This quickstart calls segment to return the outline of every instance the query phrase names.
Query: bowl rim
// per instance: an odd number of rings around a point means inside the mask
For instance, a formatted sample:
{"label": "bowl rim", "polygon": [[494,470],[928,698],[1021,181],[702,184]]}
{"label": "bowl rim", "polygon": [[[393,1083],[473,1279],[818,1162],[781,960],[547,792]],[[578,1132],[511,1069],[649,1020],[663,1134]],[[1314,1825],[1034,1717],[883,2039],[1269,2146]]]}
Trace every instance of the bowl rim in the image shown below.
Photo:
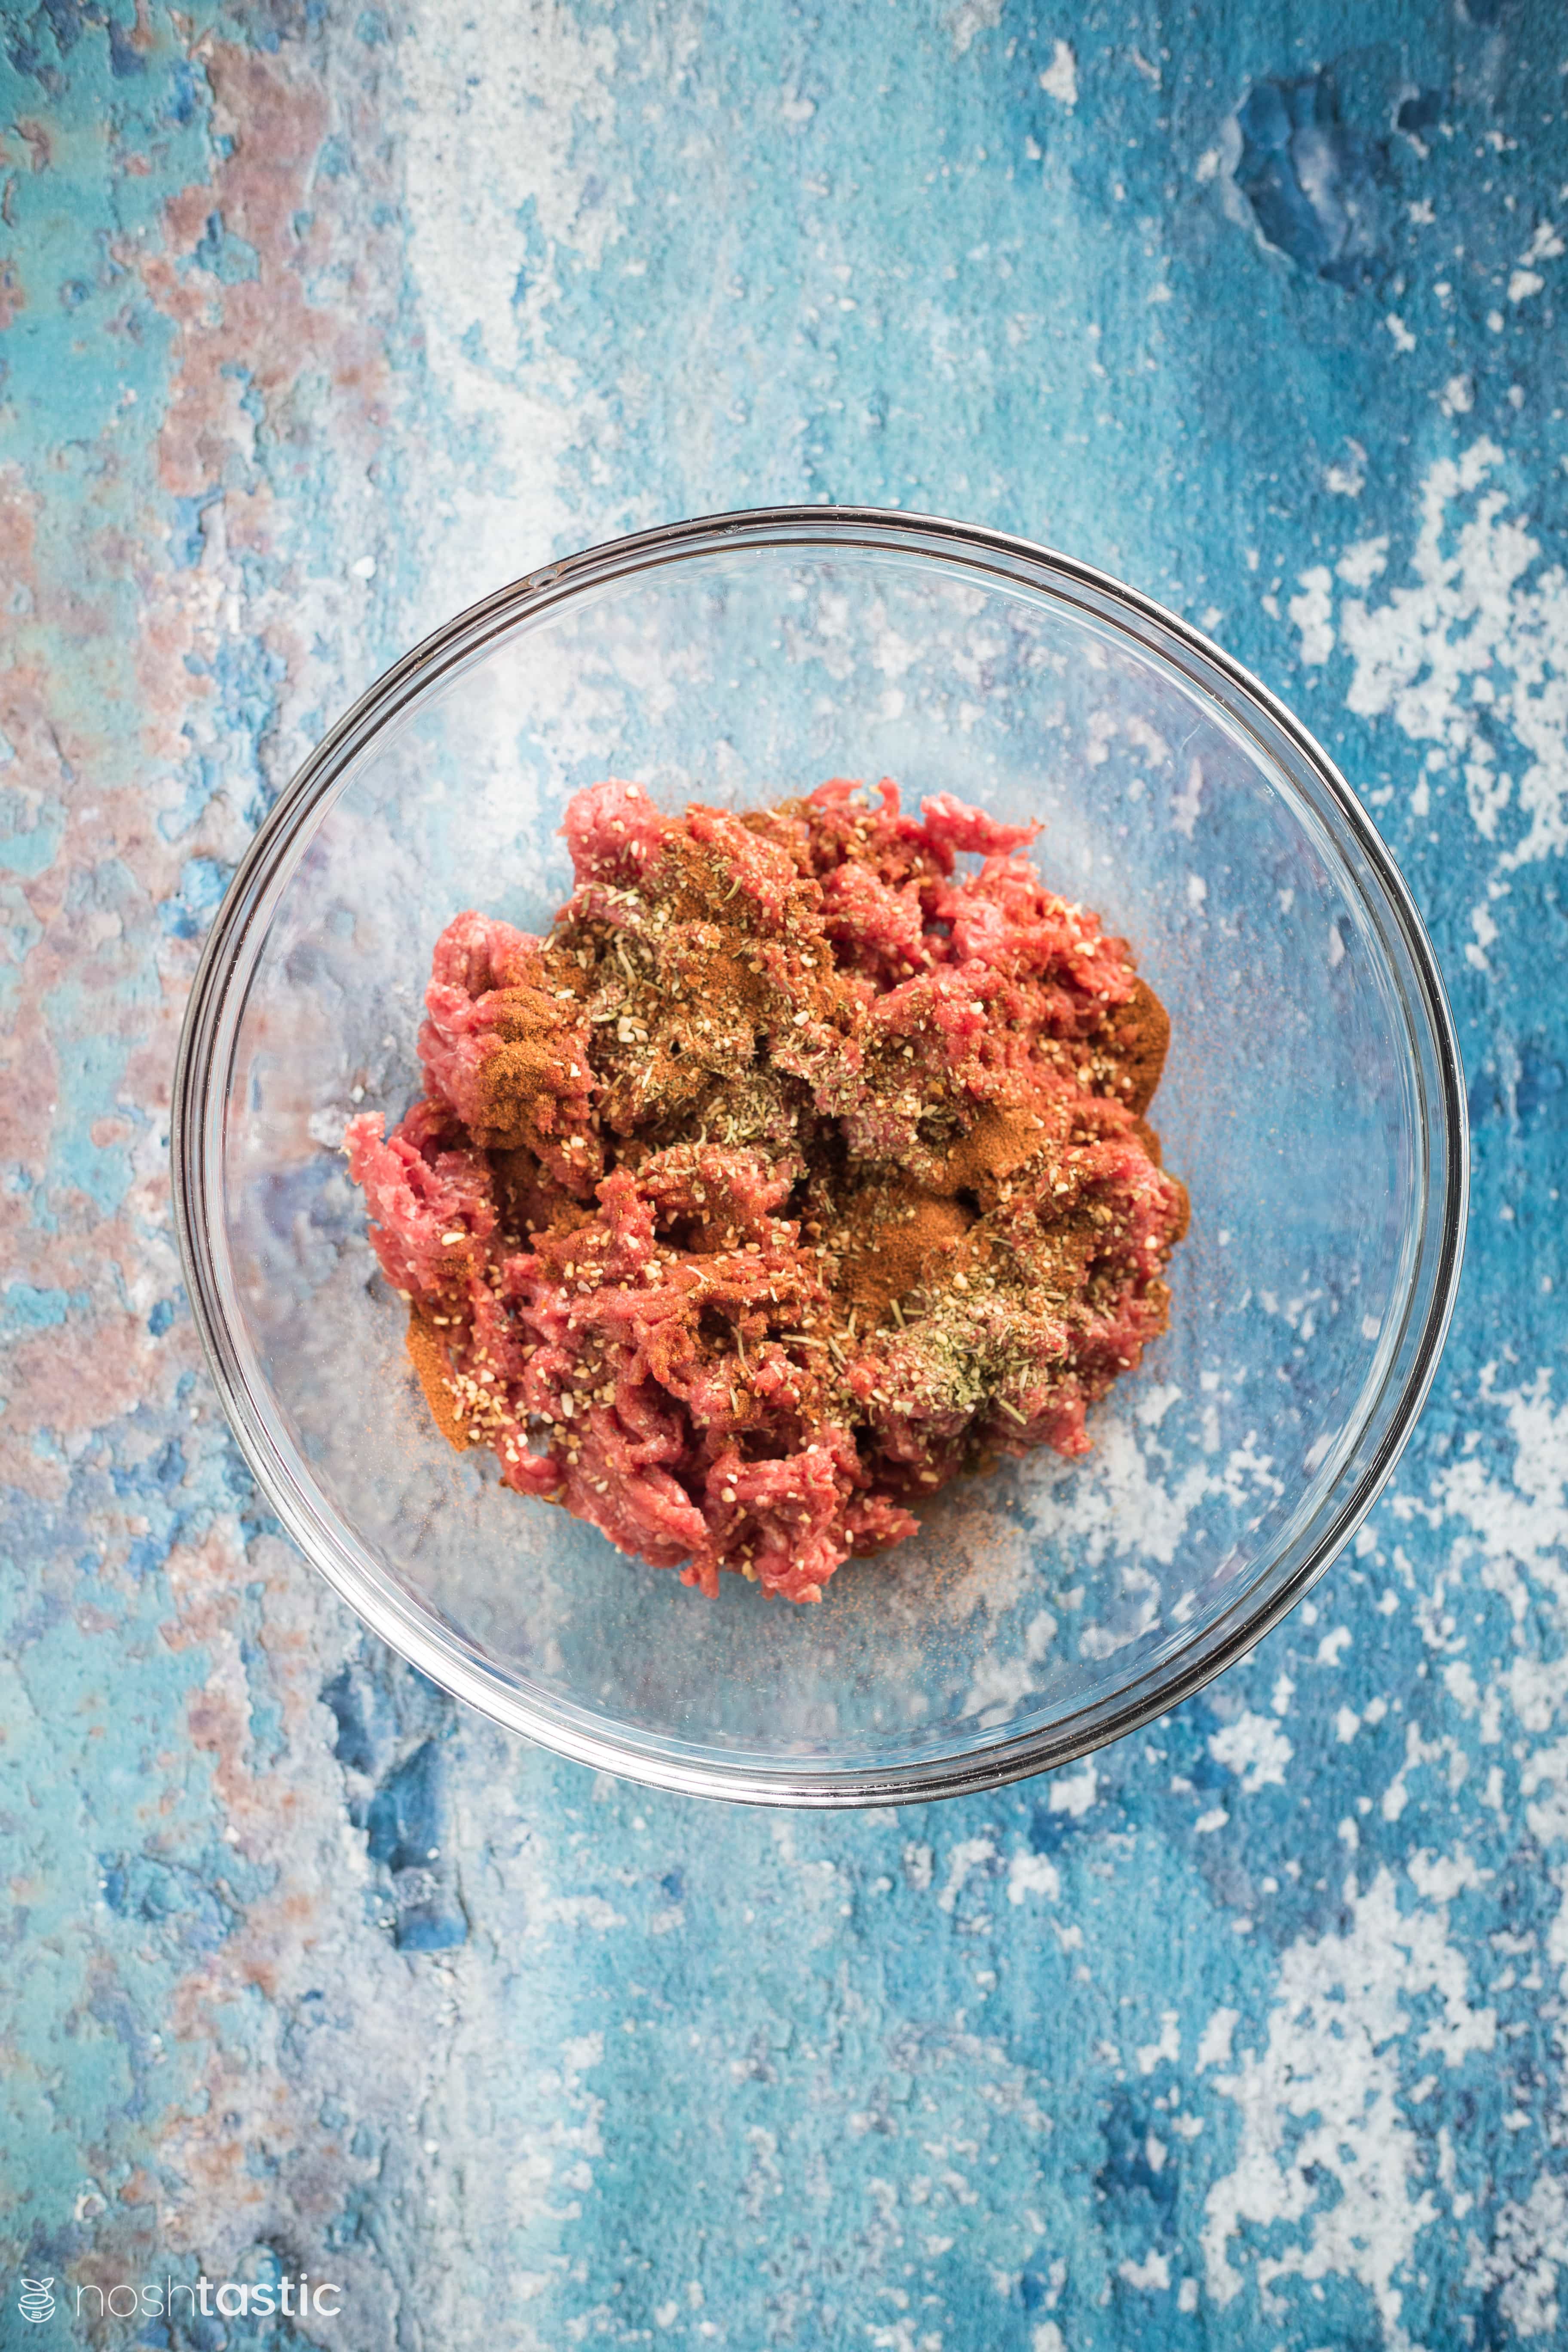
{"label": "bowl rim", "polygon": [[[442,1687],[510,1730],[577,1762],[679,1793],[809,1810],[889,1805],[981,1791],[1074,1761],[1169,1713],[1244,1655],[1299,1602],[1355,1533],[1389,1478],[1429,1391],[1453,1312],[1463,1257],[1468,1185],[1468,1117],[1460,1048],[1436,953],[1403,875],[1352,791],[1316,739],[1262,681],[1192,625],[1110,574],[1016,533],[899,509],[791,503],[696,517],[609,540],[523,574],[442,624],[383,672],[321,740],[279,794],[238,865],[205,939],[186,1004],[172,1086],[170,1148],[176,1232],[192,1311],[228,1424],[261,1491],[299,1549],[371,1630]],[[1358,1409],[1358,1443],[1394,1395],[1373,1452],[1342,1497],[1349,1454],[1318,1506],[1336,1505],[1288,1577],[1265,1592],[1266,1564],[1206,1647],[1155,1664],[1128,1686],[1054,1725],[887,1767],[755,1764],[661,1735],[618,1729],[570,1702],[542,1706],[500,1681],[468,1642],[358,1562],[334,1535],[329,1506],[313,1512],[258,1412],[225,1307],[213,1242],[212,1206],[221,1203],[223,1100],[243,1009],[274,908],[305,845],[300,831],[369,741],[405,707],[522,620],[610,579],[730,548],[822,548],[869,544],[949,558],[1035,589],[1116,625],[1237,724],[1201,673],[1215,672],[1244,709],[1250,704],[1302,762],[1328,803],[1335,847],[1372,914],[1384,913],[1408,960],[1415,987],[1400,991],[1410,1058],[1422,1075],[1413,1008],[1423,1013],[1436,1085],[1417,1089],[1425,1156],[1422,1227],[1405,1288],[1401,1339]],[[1432,1170],[1441,1157],[1441,1200],[1434,1204]],[[1411,1304],[1425,1291],[1418,1326],[1409,1328]]]}

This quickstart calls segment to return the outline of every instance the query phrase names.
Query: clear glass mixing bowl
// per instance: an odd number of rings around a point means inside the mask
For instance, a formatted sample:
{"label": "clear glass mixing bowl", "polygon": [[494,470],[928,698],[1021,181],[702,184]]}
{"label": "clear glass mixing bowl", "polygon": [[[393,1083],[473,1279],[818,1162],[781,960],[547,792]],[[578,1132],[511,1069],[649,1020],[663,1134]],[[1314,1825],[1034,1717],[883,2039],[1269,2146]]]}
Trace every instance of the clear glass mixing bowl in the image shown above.
{"label": "clear glass mixing bowl", "polygon": [[[1263,688],[1185,625],[1107,577],[1015,538],[894,513],[801,507],[695,521],[627,539],[535,572],[449,623],[376,683],[311,757],[265,824],[219,911],[193,992],[175,1086],[175,1192],[191,1297],[236,1436],[285,1528],[371,1627],[437,1682],[514,1729],[586,1763],[688,1791],[811,1806],[889,1802],[983,1787],[1079,1756],[1173,1706],[1251,1645],[1321,1574],[1386,1479],[1431,1379],[1458,1281],[1467,1181],[1463,1092],[1456,1043],[1430,946],[1386,850],[1323,753]],[[1100,910],[1172,1012],[1173,1043],[1152,1117],[1193,1200],[1192,1232],[1174,1260],[1172,1329],[1091,1419],[1095,1451],[1073,1465],[1045,1454],[951,1489],[907,1546],[839,1571],[819,1607],[794,1609],[732,1578],[711,1603],[555,1512],[500,1491],[489,1456],[453,1454],[433,1427],[404,1353],[405,1312],[378,1273],[338,1143],[357,1107],[399,1115],[418,1089],[415,1033],[433,940],[453,912],[471,905],[542,931],[571,887],[559,821],[572,793],[608,772],[640,780],[660,803],[757,804],[839,774],[899,778],[910,801],[940,790],[1047,827],[1033,854],[1052,887]]]}

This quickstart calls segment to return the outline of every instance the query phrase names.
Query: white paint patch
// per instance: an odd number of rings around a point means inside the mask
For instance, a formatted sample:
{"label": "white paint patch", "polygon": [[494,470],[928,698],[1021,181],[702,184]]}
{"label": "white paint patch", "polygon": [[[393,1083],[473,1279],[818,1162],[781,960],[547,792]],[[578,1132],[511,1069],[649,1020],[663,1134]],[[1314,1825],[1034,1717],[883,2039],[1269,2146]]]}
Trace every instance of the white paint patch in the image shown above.
{"label": "white paint patch", "polygon": [[1482,1562],[1482,1581],[1507,1597],[1516,1620],[1523,1617],[1535,1597],[1550,1603],[1561,1632],[1568,1632],[1568,1405],[1552,1407],[1551,1370],[1542,1368],[1528,1386],[1493,1395],[1490,1381],[1483,1375],[1483,1398],[1502,1406],[1516,1449],[1510,1479],[1493,1478],[1479,1454],[1471,1454],[1447,1467],[1435,1482],[1435,1492],[1447,1513],[1466,1522]]}
{"label": "white paint patch", "polygon": [[1406,1867],[1418,1894],[1426,1900],[1447,1903],[1464,1890],[1478,1887],[1493,1874],[1481,1872],[1462,1846],[1449,1855],[1439,1855],[1420,1848],[1410,1855]]}
{"label": "white paint patch", "polygon": [[454,12],[433,0],[416,0],[397,57],[414,131],[407,141],[405,191],[411,277],[432,380],[447,410],[455,446],[444,453],[433,436],[421,529],[427,625],[550,554],[562,535],[578,536],[562,487],[567,451],[594,440],[603,404],[551,350],[546,322],[559,294],[558,257],[595,268],[622,227],[616,190],[588,198],[588,167],[573,163],[580,127],[609,129],[616,38],[606,26],[584,29],[567,8],[539,0],[504,10]]}
{"label": "white paint patch", "polygon": [[1384,1821],[1392,1822],[1400,1819],[1409,1801],[1408,1779],[1411,1773],[1437,1760],[1442,1753],[1442,1741],[1424,1742],[1416,1724],[1407,1722],[1405,1728],[1405,1760],[1383,1794],[1379,1809]]}
{"label": "white paint patch", "polygon": [[1026,1897],[1033,1895],[1053,1902],[1058,1898],[1060,1890],[1059,1874],[1048,1856],[1021,1850],[1013,1855],[1010,1863],[1007,1892],[1009,1904],[1021,1906]]}
{"label": "white paint patch", "polygon": [[1152,2250],[1141,2264],[1126,2259],[1120,2264],[1119,2276],[1135,2289],[1149,2292],[1168,2290],[1170,2284],[1170,2270],[1168,2258],[1156,2249]]}
{"label": "white paint patch", "polygon": [[965,55],[979,33],[995,28],[1001,21],[1005,0],[960,0],[960,4],[945,19],[955,58]]}
{"label": "white paint patch", "polygon": [[[1500,929],[1487,905],[1480,902],[1471,911],[1471,924],[1475,939],[1465,946],[1466,960],[1474,969],[1490,970],[1488,950],[1500,937]],[[1496,805],[1494,802],[1489,807],[1482,829],[1489,833],[1496,828]]]}
{"label": "white paint patch", "polygon": [[[1248,2262],[1262,2297],[1283,2277],[1359,2279],[1375,2305],[1385,2344],[1408,2352],[1396,2276],[1412,2258],[1422,2231],[1440,2219],[1431,2187],[1419,2185],[1421,2156],[1402,2105],[1400,2048],[1411,2000],[1437,1999],[1446,2055],[1455,2063],[1467,2049],[1483,2047],[1468,2001],[1466,1957],[1447,1941],[1446,1915],[1425,1908],[1401,1915],[1394,1878],[1385,1870],[1352,1903],[1348,1933],[1297,1941],[1282,1957],[1265,2050],[1217,2082],[1241,2110],[1236,2168],[1210,2189],[1202,2239],[1208,2292],[1224,2307],[1246,2284],[1233,2253]],[[1253,2228],[1266,2234],[1282,2252],[1262,2255],[1246,2242]]]}
{"label": "white paint patch", "polygon": [[943,1912],[952,1913],[965,1885],[973,1872],[986,1865],[995,1858],[997,1850],[992,1839],[983,1835],[958,1842],[949,1853],[946,1883],[937,1897],[939,1906]]}
{"label": "white paint patch", "polygon": [[1285,1785],[1285,1767],[1294,1754],[1290,1742],[1274,1720],[1248,1710],[1209,1738],[1208,1748],[1215,1759],[1240,1777],[1242,1794],[1251,1794],[1268,1785]]}
{"label": "white paint patch", "polygon": [[1511,305],[1531,299],[1544,289],[1546,280],[1534,264],[1543,260],[1561,257],[1564,250],[1563,240],[1550,222],[1542,222],[1538,226],[1520,263],[1511,273],[1508,289],[1508,298]]}
{"label": "white paint patch", "polygon": [[1550,1961],[1559,1971],[1560,1991],[1568,1998],[1568,1869],[1559,1866],[1548,1874],[1563,1900],[1548,1932],[1547,1951]]}
{"label": "white paint patch", "polygon": [[1162,2061],[1174,2065],[1179,2063],[1181,2053],[1179,2013],[1172,2009],[1162,2012],[1160,2036],[1156,2042],[1137,2048],[1136,2058],[1140,2074],[1151,2074]]}
{"label": "white paint patch", "polygon": [[[1521,1776],[1521,1790],[1526,1801],[1525,1820],[1531,1835],[1543,1846],[1568,1839],[1568,1742],[1558,1742],[1541,1750],[1528,1761]],[[1553,1931],[1562,1930],[1568,1920],[1568,1909],[1560,1912]]]}
{"label": "white paint patch", "polygon": [[1352,437],[1345,445],[1347,454],[1344,459],[1331,464],[1324,469],[1324,488],[1332,494],[1352,498],[1359,497],[1364,486],[1366,475],[1367,453],[1365,447]]}
{"label": "white paint patch", "polygon": [[1500,2316],[1516,2337],[1560,2343],[1559,2272],[1568,2262],[1568,2183],[1552,2173],[1542,2173],[1525,2200],[1506,2202],[1499,2212],[1489,2246],[1475,2245],[1465,2284],[1484,2290],[1497,2288]]}
{"label": "white paint patch", "polygon": [[1389,544],[1386,534],[1373,537],[1354,543],[1342,553],[1335,568],[1337,576],[1354,591],[1364,591],[1386,570]]}
{"label": "white paint patch", "polygon": [[1096,1767],[1091,1761],[1079,1772],[1071,1775],[1057,1774],[1048,1782],[1048,1809],[1053,1812],[1063,1812],[1074,1818],[1081,1818],[1096,1801],[1098,1777]]}
{"label": "white paint patch", "polygon": [[1306,667],[1319,667],[1327,662],[1333,651],[1335,640],[1332,621],[1332,582],[1328,568],[1319,565],[1299,574],[1301,593],[1289,602],[1288,614],[1301,638],[1300,657]]}
{"label": "white paint patch", "polygon": [[1226,2006],[1220,2006],[1214,2013],[1201,2033],[1196,2054],[1195,2070],[1200,2074],[1209,2066],[1228,2064],[1231,2059],[1232,2041],[1236,2026],[1239,2021],[1239,2011]]}
{"label": "white paint patch", "polygon": [[1185,785],[1172,800],[1172,821],[1174,828],[1189,841],[1193,839],[1196,822],[1200,813],[1205,783],[1204,772],[1200,761],[1195,757],[1190,762]]}
{"label": "white paint patch", "polygon": [[1538,1736],[1549,1731],[1568,1691],[1561,1662],[1528,1654],[1516,1657],[1507,1671],[1506,1685],[1512,1709],[1523,1730]]}
{"label": "white paint patch", "polygon": [[1171,1407],[1184,1394],[1179,1383],[1151,1384],[1139,1399],[1136,1411],[1140,1424],[1146,1428],[1157,1428]]}
{"label": "white paint patch", "polygon": [[1054,42],[1052,64],[1039,76],[1039,85],[1043,91],[1068,109],[1075,107],[1079,94],[1075,52],[1068,42],[1058,37]]}
{"label": "white paint patch", "polygon": [[[1375,541],[1347,549],[1340,562],[1341,579],[1353,591],[1334,613],[1332,575],[1321,565],[1301,575],[1302,593],[1290,605],[1305,664],[1321,666],[1339,642],[1353,661],[1348,708],[1369,719],[1389,716],[1411,740],[1430,747],[1417,800],[1428,805],[1431,782],[1451,774],[1462,785],[1472,821],[1483,840],[1499,840],[1503,812],[1517,811],[1516,836],[1499,856],[1493,880],[1568,848],[1568,578],[1560,565],[1542,566],[1540,545],[1490,478],[1504,461],[1501,448],[1483,436],[1458,459],[1439,459],[1425,475],[1409,577],[1377,605],[1366,601]],[[1444,406],[1461,414],[1465,403],[1457,379],[1446,388]],[[1519,756],[1500,765],[1501,751],[1510,740]]]}

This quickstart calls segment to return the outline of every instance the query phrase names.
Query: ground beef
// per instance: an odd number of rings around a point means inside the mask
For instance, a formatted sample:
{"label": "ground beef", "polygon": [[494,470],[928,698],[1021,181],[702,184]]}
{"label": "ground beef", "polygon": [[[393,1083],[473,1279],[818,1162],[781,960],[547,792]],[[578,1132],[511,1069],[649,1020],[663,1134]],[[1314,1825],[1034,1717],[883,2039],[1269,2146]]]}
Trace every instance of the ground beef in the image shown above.
{"label": "ground beef", "polygon": [[1169,1032],[1163,1011],[1094,913],[1053,896],[1022,855],[1037,828],[1004,825],[944,794],[903,815],[897,788],[832,781],[805,798],[741,815],[697,804],[667,818],[637,785],[610,781],[577,794],[564,820],[577,887],[544,940],[469,911],[438,940],[419,1044],[426,1092],[387,1138],[379,1114],[354,1119],[345,1140],[384,1272],[410,1307],[409,1351],[439,1427],[455,1445],[492,1448],[506,1485],[592,1521],[616,1545],[712,1595],[725,1569],[797,1601],[815,1601],[837,1568],[916,1531],[915,1510],[957,1474],[1045,1445],[1068,1456],[1088,1449],[1085,1412],[1167,1325],[1166,1262],[1186,1226],[1186,1201],[1144,1119]]}

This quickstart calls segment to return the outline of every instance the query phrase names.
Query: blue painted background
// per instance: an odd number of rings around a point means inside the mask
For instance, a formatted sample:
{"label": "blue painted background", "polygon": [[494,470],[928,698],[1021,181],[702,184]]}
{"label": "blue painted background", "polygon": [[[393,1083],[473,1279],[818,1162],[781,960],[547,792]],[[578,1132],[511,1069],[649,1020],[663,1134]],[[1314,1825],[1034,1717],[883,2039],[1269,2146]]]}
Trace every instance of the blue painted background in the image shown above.
{"label": "blue painted background", "polygon": [[[1568,1423],[1563,1401],[1563,877],[1568,837],[1567,23],[1549,1],[947,1],[412,0],[400,6],[12,0],[0,9],[0,979],[6,1354],[0,1789],[0,2342],[385,2347],[865,2346],[874,2352],[1548,2345],[1567,2336]],[[168,1069],[197,944],[250,829],[313,738],[397,651],[444,615],[529,565],[637,524],[781,496],[905,504],[1018,529],[1111,569],[1199,621],[1284,694],[1339,757],[1402,861],[1437,940],[1466,1042],[1478,1175],[1465,1297],[1433,1402],[1375,1518],[1310,1602],[1200,1702],[1065,1777],[949,1807],[830,1820],[701,1810],[595,1779],[504,1740],[370,1645],[260,1513],[202,1371],[173,1251],[165,1166]],[[80,2318],[120,2283],[268,2279],[302,2270],[342,2286],[335,2322]],[[53,2279],[54,2319],[22,2317],[21,2276]]]}

